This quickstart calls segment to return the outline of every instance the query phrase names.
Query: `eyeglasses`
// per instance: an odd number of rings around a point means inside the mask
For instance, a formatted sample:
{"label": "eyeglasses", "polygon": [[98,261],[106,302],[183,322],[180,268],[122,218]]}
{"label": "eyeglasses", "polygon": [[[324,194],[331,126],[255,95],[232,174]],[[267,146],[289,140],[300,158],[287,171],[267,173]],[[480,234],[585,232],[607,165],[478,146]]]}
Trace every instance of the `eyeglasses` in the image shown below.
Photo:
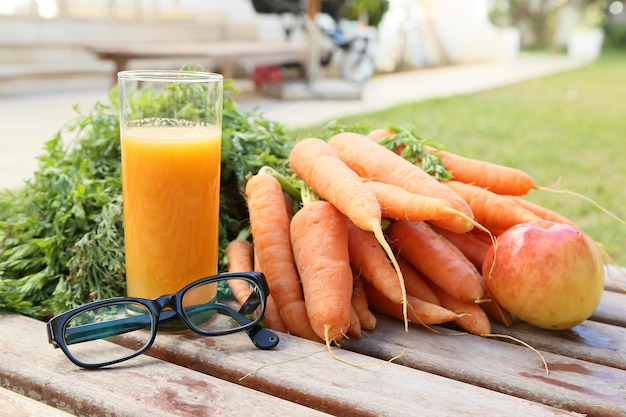
{"label": "eyeglasses", "polygon": [[[60,348],[73,363],[84,368],[97,368],[121,362],[140,355],[150,348],[155,339],[158,326],[180,318],[189,329],[200,335],[216,336],[245,331],[255,346],[261,349],[271,349],[279,343],[278,336],[260,324],[264,314],[269,290],[264,274],[253,272],[227,273],[203,278],[186,286],[175,294],[164,295],[151,300],[141,298],[121,297],[102,300],[87,304],[53,317],[47,324],[49,342],[56,348]],[[115,337],[129,332],[140,341],[135,348],[129,348],[110,342],[115,341]],[[241,302],[234,301],[230,288],[235,288],[245,284],[246,295],[239,298]]]}

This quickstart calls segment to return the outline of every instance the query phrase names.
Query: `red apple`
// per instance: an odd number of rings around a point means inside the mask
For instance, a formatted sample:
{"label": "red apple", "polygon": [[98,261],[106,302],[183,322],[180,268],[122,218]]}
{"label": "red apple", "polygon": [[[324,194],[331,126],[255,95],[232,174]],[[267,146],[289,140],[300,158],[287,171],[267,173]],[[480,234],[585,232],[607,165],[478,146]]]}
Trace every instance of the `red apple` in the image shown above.
{"label": "red apple", "polygon": [[573,226],[543,220],[539,220],[515,226],[500,234],[496,248],[491,247],[484,258],[483,273],[487,287],[499,304],[519,319],[541,328],[553,330],[561,330],[573,327],[590,317],[599,304],[604,286],[604,271],[602,254],[597,244],[587,235]]}

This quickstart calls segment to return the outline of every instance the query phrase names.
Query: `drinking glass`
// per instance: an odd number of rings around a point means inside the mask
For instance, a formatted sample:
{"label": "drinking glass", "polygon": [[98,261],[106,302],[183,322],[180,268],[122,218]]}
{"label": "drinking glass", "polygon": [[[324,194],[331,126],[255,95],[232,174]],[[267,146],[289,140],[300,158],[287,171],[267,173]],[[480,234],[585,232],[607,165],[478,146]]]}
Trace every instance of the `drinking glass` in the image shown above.
{"label": "drinking glass", "polygon": [[[218,74],[196,71],[131,70],[118,73],[119,93],[123,207],[127,296],[150,299],[166,294],[175,293],[186,285],[203,277],[214,275],[218,272],[218,239],[223,88],[223,77]],[[209,299],[215,297],[216,285],[203,286],[204,294],[197,294],[198,298]]]}

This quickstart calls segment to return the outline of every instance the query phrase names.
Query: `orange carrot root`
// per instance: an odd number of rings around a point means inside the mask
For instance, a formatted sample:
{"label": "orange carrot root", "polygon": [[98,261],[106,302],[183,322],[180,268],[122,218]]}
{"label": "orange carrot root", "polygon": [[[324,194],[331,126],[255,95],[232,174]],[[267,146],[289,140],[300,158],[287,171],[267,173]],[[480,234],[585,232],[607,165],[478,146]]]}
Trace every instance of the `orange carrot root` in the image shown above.
{"label": "orange carrot root", "polygon": [[319,340],[319,336],[313,331],[307,316],[303,292],[293,258],[289,229],[290,223],[281,186],[275,177],[265,174],[258,174],[249,179],[245,189],[249,210],[250,225],[255,247],[255,252],[262,270],[267,280],[270,291],[279,309],[282,320],[291,333],[312,340]]}
{"label": "orange carrot root", "polygon": [[[455,193],[417,166],[381,145],[366,137],[355,133],[343,132],[332,137],[328,142],[339,156],[348,166],[362,177],[401,187],[410,192],[447,200],[453,208],[473,219],[473,214],[467,203]],[[466,228],[466,218],[459,218],[459,228]]]}
{"label": "orange carrot root", "polygon": [[268,297],[264,317],[264,323],[267,328],[285,333],[289,333],[289,330],[283,321],[280,315],[280,312],[272,295],[270,294]]}
{"label": "orange carrot root", "polygon": [[333,341],[340,339],[346,335],[351,321],[351,303],[353,283],[352,271],[349,264],[348,239],[345,217],[329,202],[320,200],[305,204],[294,216],[291,222],[291,239],[294,257],[301,280],[307,312],[312,328],[322,340]]}
{"label": "orange carrot root", "polygon": [[502,165],[481,160],[464,157],[447,151],[435,150],[431,148],[430,152],[440,156],[445,167],[452,172],[453,179],[468,184],[472,184],[489,190],[494,193],[502,195],[524,195],[536,188],[536,184],[533,178],[528,174],[522,170]]}
{"label": "orange carrot root", "polygon": [[[454,321],[458,318],[457,314],[441,306],[427,302],[415,297],[408,295],[407,298],[409,307],[408,310],[408,317],[410,321],[417,324],[426,325],[441,324]],[[395,303],[390,300],[368,283],[364,281],[364,286],[367,297],[368,303],[374,310],[394,318],[403,320],[403,308],[401,304]]]}
{"label": "orange carrot root", "polygon": [[373,191],[381,206],[383,217],[398,220],[427,221],[436,221],[442,229],[452,230],[460,233],[472,230],[476,223],[473,218],[452,207],[449,201],[441,198],[430,197],[425,195],[410,192],[401,187],[391,184],[370,180],[364,180],[364,183]]}
{"label": "orange carrot root", "polygon": [[386,254],[378,242],[373,233],[363,230],[354,225],[351,221],[347,220],[348,238],[348,244],[351,266],[366,280],[372,283],[378,290],[382,292],[391,300],[398,303],[402,303],[403,299],[403,293],[394,268]]}
{"label": "orange carrot root", "polygon": [[459,252],[451,249],[451,245],[447,244],[440,235],[423,222],[397,221],[388,228],[388,234],[391,244],[401,257],[405,259],[419,271],[446,291],[459,299],[470,301],[482,299],[485,291],[480,280],[480,275],[474,267],[469,267],[467,259],[463,256],[459,256]]}
{"label": "orange carrot root", "polygon": [[484,239],[477,238],[475,234],[467,233],[455,233],[441,228],[433,227],[440,235],[456,246],[473,265],[480,271],[482,270],[482,265],[485,254],[491,245],[492,241],[487,241],[488,236]]}
{"label": "orange carrot root", "polygon": [[474,302],[459,300],[455,298],[434,284],[432,284],[432,288],[435,293],[441,302],[442,306],[454,312],[460,316],[454,322],[461,328],[472,334],[479,335],[491,334],[491,325],[488,316],[482,308]]}
{"label": "orange carrot root", "polygon": [[406,259],[399,257],[398,261],[403,272],[407,294],[412,296],[437,305],[441,305],[440,301],[429,285],[426,280]]}
{"label": "orange carrot root", "polygon": [[367,330],[372,330],[376,327],[377,321],[376,317],[370,310],[367,300],[361,277],[353,270],[353,280],[354,278],[353,291],[351,301],[353,307],[359,319],[361,328]]}
{"label": "orange carrot root", "polygon": [[505,230],[517,224],[528,222],[534,220],[540,219],[540,217],[528,210],[518,205],[509,198],[479,187],[457,181],[450,181],[445,184],[452,190],[462,197],[470,206],[477,222],[484,226],[490,230]]}

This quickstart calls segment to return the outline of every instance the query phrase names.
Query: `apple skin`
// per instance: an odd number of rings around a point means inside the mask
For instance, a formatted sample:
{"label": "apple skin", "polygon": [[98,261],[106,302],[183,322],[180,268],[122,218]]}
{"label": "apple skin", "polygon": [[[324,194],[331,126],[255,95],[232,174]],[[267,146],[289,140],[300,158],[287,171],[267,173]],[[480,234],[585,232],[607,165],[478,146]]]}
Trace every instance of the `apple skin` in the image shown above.
{"label": "apple skin", "polygon": [[602,252],[596,243],[587,235],[573,226],[545,220],[537,220],[512,227],[501,234],[497,239],[497,246],[489,249],[484,259],[482,270],[486,286],[500,305],[521,320],[540,328],[551,330],[565,330],[573,327],[590,317],[599,304],[604,288],[604,268]]}

